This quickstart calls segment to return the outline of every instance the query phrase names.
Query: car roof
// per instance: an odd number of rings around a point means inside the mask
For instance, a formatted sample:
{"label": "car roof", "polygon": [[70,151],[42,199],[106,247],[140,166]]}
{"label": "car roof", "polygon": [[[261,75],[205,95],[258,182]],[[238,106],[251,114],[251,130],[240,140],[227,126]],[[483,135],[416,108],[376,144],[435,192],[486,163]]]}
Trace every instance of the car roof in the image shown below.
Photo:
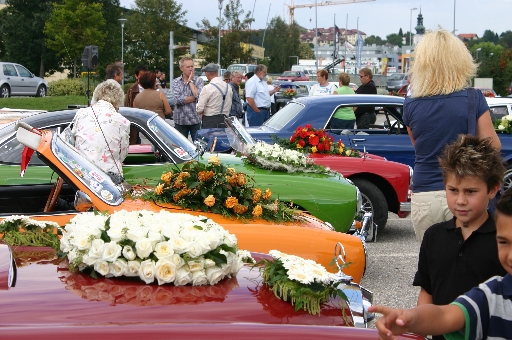
{"label": "car roof", "polygon": [[485,97],[486,100],[488,105],[512,104],[512,98],[503,97],[499,98],[491,97]]}
{"label": "car roof", "polygon": [[394,105],[403,105],[404,98],[398,96],[380,95],[367,95],[355,94],[357,95],[327,96],[311,96],[296,98],[295,101],[310,105],[321,104],[319,103],[337,105],[345,103],[350,103],[351,105],[358,104],[371,104]]}

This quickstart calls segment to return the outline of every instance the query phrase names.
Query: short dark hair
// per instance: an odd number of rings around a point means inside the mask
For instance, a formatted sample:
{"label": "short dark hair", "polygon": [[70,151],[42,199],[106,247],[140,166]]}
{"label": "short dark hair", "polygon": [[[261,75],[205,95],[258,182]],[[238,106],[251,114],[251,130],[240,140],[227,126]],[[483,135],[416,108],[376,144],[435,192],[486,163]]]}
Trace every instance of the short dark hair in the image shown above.
{"label": "short dark hair", "polygon": [[319,75],[327,79],[328,78],[328,74],[327,70],[323,69],[319,70],[318,69],[317,76]]}
{"label": "short dark hair", "polygon": [[140,71],[142,71],[147,72],[148,70],[146,66],[144,65],[137,65],[135,68],[134,73],[137,77],[139,75]]}
{"label": "short dark hair", "polygon": [[372,73],[371,69],[367,68],[363,68],[359,70],[361,71],[359,72],[361,72],[365,75],[369,76],[370,79],[374,78],[373,77],[373,73]]}
{"label": "short dark hair", "polygon": [[249,72],[245,74],[245,76],[248,80],[249,79],[253,76],[254,76],[254,72]]}
{"label": "short dark hair", "polygon": [[122,67],[116,64],[109,64],[106,68],[106,80],[110,79],[114,79],[116,75],[117,76],[122,75]]}
{"label": "short dark hair", "polygon": [[494,148],[490,138],[483,139],[470,135],[459,135],[456,141],[446,146],[438,159],[443,173],[443,178],[445,182],[449,175],[453,174],[459,179],[471,176],[477,177],[486,182],[488,192],[503,182],[505,169],[500,151]]}
{"label": "short dark hair", "polygon": [[153,72],[144,72],[139,78],[139,84],[145,89],[152,89],[155,87],[156,81],[156,74]]}
{"label": "short dark hair", "polygon": [[495,205],[495,220],[497,220],[499,214],[503,214],[508,216],[512,216],[512,188],[507,189]]}

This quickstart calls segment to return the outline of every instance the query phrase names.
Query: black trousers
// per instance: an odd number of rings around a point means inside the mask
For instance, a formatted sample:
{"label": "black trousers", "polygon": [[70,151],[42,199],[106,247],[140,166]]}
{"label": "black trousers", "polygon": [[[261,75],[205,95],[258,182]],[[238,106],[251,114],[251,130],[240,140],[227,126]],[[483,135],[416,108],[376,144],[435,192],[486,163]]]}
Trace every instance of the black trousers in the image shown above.
{"label": "black trousers", "polygon": [[210,116],[203,116],[202,123],[202,128],[222,128],[226,126],[224,120],[227,117],[223,114],[216,114],[218,115]]}
{"label": "black trousers", "polygon": [[376,121],[376,114],[374,113],[366,113],[358,117],[356,117],[356,121],[357,129],[369,129],[369,125],[374,124]]}

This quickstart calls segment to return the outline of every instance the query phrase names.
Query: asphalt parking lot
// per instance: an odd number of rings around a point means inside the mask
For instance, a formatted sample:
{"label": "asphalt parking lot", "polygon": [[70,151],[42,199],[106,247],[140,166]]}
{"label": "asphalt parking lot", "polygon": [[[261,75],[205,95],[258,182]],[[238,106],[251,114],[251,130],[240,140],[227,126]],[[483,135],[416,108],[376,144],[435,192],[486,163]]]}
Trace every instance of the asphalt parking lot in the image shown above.
{"label": "asphalt parking lot", "polygon": [[[377,242],[370,242],[367,244],[368,256],[368,260],[366,272],[362,282],[363,286],[373,292],[374,296],[374,305],[383,305],[396,308],[411,308],[415,306],[419,291],[419,287],[413,287],[412,284],[417,265],[420,243],[416,240],[410,217],[403,219],[398,218],[395,214],[389,212],[389,220],[383,233],[377,236]],[[369,326],[373,327],[374,321]]]}

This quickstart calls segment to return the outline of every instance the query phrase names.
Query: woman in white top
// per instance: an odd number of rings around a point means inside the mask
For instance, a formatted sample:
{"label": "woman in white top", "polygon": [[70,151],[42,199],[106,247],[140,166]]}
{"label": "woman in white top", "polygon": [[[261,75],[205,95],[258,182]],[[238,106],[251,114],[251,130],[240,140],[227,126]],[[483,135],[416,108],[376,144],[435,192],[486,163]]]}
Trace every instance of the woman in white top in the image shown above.
{"label": "woman in white top", "polygon": [[322,69],[317,72],[317,78],[318,84],[313,85],[310,90],[309,93],[310,96],[314,96],[329,95],[334,93],[336,89],[335,85],[328,82],[328,73],[326,70]]}
{"label": "woman in white top", "polygon": [[[272,115],[276,112],[275,95],[276,94],[273,94],[270,96],[271,100],[271,110],[270,114]],[[272,77],[267,77],[268,90],[271,91],[274,89],[274,85],[272,85]]]}
{"label": "woman in white top", "polygon": [[117,112],[124,99],[124,95],[121,85],[114,80],[108,80],[99,84],[94,91],[93,96],[93,105],[89,107],[78,110],[73,121],[71,133],[75,140],[74,145],[77,150],[87,159],[106,172],[111,171],[122,176],[122,164],[128,153],[130,121]]}

